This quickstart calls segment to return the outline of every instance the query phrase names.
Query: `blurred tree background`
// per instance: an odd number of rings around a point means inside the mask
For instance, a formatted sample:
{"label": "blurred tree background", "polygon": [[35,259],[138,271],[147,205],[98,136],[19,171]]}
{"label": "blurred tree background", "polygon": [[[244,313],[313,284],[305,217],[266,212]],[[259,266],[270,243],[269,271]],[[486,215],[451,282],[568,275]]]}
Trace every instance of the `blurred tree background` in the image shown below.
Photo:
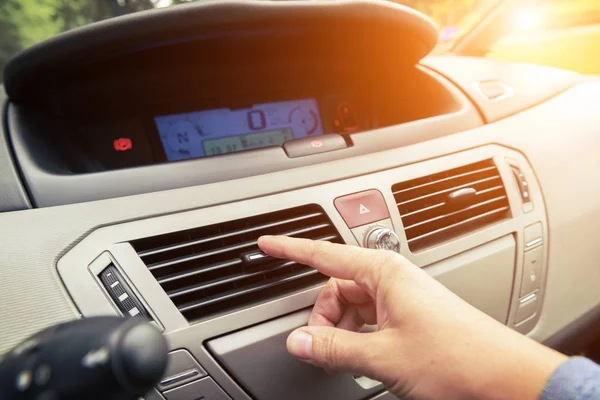
{"label": "blurred tree background", "polygon": [[0,82],[2,78],[2,72],[6,63],[10,57],[20,50],[67,30],[93,22],[113,17],[154,8],[158,6],[176,4],[187,0],[51,0],[0,0]]}

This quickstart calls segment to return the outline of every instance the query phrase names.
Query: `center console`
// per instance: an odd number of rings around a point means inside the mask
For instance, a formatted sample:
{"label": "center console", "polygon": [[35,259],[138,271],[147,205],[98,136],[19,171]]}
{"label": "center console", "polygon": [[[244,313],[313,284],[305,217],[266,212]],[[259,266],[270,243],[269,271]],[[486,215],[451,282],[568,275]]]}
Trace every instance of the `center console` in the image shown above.
{"label": "center console", "polygon": [[[200,372],[192,374],[187,370],[165,377],[167,384],[182,373],[181,386],[167,385],[162,390],[164,398],[187,399],[187,385],[206,385],[213,391],[216,385],[231,398],[279,399],[284,391],[287,399],[368,398],[384,391],[382,386],[348,373],[331,378],[316,369],[290,358],[285,348],[285,337],[290,331],[306,322],[308,310],[327,279],[309,267],[270,258],[259,251],[255,241],[262,234],[279,234],[364,246],[373,227],[393,230],[399,238],[399,252],[431,274],[464,299],[504,324],[526,334],[537,322],[544,292],[547,233],[544,203],[534,175],[525,158],[517,152],[498,146],[485,147],[342,181],[176,214],[100,228],[85,238],[59,260],[57,271],[83,316],[112,314],[135,315],[144,313],[166,332],[173,352],[186,351]],[[448,197],[464,189],[474,193],[458,209]],[[117,281],[102,280],[107,270],[113,273]],[[113,286],[126,289],[113,295]],[[134,302],[124,304],[123,293]]]}

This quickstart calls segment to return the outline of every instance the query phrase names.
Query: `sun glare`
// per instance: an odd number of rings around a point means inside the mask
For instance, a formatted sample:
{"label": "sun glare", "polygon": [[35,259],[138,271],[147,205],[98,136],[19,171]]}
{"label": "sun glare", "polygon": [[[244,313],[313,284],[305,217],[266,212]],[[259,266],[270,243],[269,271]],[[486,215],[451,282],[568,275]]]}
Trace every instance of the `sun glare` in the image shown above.
{"label": "sun glare", "polygon": [[515,15],[514,22],[519,30],[531,30],[538,27],[541,21],[540,15],[538,11],[534,9],[520,9]]}

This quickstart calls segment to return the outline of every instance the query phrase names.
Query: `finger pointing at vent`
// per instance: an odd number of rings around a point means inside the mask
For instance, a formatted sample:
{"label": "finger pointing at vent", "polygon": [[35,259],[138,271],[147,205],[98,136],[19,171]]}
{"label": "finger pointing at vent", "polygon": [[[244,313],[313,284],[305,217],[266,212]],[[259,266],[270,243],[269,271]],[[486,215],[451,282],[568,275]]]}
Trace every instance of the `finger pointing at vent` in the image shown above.
{"label": "finger pointing at vent", "polygon": [[385,273],[397,272],[395,266],[391,272],[393,263],[388,262],[394,259],[401,263],[406,260],[397,253],[373,250],[331,243],[323,241],[316,241],[279,236],[264,236],[259,239],[258,244],[261,249],[273,257],[289,259],[302,264],[310,265],[324,274],[331,277],[354,281],[373,296],[376,294],[377,280]]}
{"label": "finger pointing at vent", "polygon": [[[328,370],[343,371],[361,374],[385,384],[387,388],[400,398],[423,399],[538,399],[548,379],[566,357],[531,340],[510,329],[471,306],[406,259],[396,253],[286,237],[260,237],[258,244],[264,252],[274,257],[290,259],[313,267],[325,274],[333,277],[317,299],[307,326],[296,329],[287,338],[287,348],[292,356]],[[357,333],[364,323],[371,324],[376,322],[379,330],[369,333]],[[502,387],[501,391],[490,389]]]}

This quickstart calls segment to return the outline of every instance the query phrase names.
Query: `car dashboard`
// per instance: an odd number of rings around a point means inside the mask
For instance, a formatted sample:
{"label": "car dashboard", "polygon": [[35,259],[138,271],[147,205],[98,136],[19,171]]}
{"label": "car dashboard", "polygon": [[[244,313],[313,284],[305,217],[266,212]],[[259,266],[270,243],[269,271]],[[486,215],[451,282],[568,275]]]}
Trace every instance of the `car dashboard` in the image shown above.
{"label": "car dashboard", "polygon": [[[349,373],[331,376],[291,358],[285,348],[285,336],[305,321],[326,278],[310,267],[273,259],[259,251],[256,240],[262,234],[286,235],[367,247],[373,230],[388,229],[399,237],[399,252],[474,306],[517,331],[548,343],[598,309],[599,251],[594,239],[600,232],[600,163],[594,153],[600,144],[595,98],[600,95],[600,82],[573,73],[545,67],[497,62],[478,58],[427,55],[437,42],[437,31],[427,18],[405,7],[376,1],[304,2],[221,1],[186,5],[119,18],[62,34],[15,57],[5,72],[3,141],[0,145],[0,240],[2,244],[0,353],[49,324],[92,315],[143,315],[161,328],[170,343],[170,363],[164,380],[146,399],[351,399],[392,399],[380,383]],[[457,194],[465,195],[458,206],[450,198]]]}

